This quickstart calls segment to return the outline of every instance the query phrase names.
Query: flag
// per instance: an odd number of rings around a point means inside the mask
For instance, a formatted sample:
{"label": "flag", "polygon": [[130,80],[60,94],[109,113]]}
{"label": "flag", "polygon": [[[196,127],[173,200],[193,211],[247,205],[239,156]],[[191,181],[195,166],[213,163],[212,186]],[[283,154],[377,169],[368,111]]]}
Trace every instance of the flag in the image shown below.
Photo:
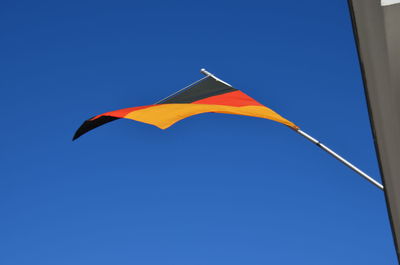
{"label": "flag", "polygon": [[400,34],[400,0],[349,0],[350,10],[363,78],[374,140],[379,162],[383,182],[387,207],[392,229],[398,259],[400,262],[400,165],[399,161],[400,155]]}
{"label": "flag", "polygon": [[228,84],[212,76],[207,76],[185,89],[155,104],[129,108],[108,112],[95,116],[85,121],[76,132],[72,140],[74,140],[91,130],[104,124],[122,118],[129,119],[153,125],[161,129],[165,129],[177,122],[191,116],[203,113],[219,113],[232,114],[256,117],[268,119],[284,124],[294,129],[299,129],[296,125],[281,116],[277,113],[240,91],[234,88]]}

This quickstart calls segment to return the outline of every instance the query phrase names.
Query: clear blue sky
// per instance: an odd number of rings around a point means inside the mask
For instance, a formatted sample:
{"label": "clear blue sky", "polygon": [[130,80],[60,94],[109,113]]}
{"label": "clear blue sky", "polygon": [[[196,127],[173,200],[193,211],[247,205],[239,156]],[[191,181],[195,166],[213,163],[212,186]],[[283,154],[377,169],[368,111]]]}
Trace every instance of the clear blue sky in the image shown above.
{"label": "clear blue sky", "polygon": [[2,1],[0,9],[0,73],[2,124],[1,130],[0,225],[0,265],[63,265],[112,264],[169,265],[360,264],[397,264],[383,193],[310,143],[284,126],[268,120],[220,114],[204,114],[187,119],[164,131],[152,126],[127,120],[119,120],[92,131],[75,142],[71,142],[72,135],[84,120],[94,115],[121,108],[150,104],[202,77],[198,70],[203,67],[280,113],[375,177],[380,180],[347,5],[346,1],[202,1]]}

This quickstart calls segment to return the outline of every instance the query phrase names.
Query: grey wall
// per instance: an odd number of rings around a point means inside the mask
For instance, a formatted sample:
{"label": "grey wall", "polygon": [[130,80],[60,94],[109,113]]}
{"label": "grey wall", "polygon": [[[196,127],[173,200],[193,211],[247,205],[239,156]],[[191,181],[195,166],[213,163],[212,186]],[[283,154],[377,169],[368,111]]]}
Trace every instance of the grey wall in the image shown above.
{"label": "grey wall", "polygon": [[363,75],[365,91],[367,98],[370,117],[374,135],[375,145],[378,155],[383,183],[385,187],[385,193],[398,259],[400,258],[400,175],[400,4],[381,7],[380,0],[349,0],[350,11],[352,15],[353,27],[358,49],[361,68]]}

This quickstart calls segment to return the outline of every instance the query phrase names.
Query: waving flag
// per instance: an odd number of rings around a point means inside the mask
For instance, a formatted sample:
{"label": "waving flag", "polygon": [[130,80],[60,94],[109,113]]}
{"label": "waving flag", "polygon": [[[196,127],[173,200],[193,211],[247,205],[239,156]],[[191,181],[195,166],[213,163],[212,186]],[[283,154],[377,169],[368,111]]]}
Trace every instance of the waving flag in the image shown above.
{"label": "waving flag", "polygon": [[181,120],[194,115],[204,113],[219,113],[232,114],[256,117],[272,120],[286,125],[331,155],[379,188],[383,190],[384,186],[359,169],[329,148],[303,131],[297,126],[277,113],[240,91],[203,69],[201,71],[206,77],[162,100],[152,105],[142,106],[129,108],[108,112],[95,116],[84,122],[74,135],[73,140],[78,138],[87,132],[106,123],[122,118],[138,121],[154,125],[162,129],[166,129],[175,123]]}
{"label": "waving flag", "polygon": [[238,90],[221,80],[211,75],[208,75],[187,88],[155,104],[151,105],[128,108],[104,113],[91,118],[83,123],[74,135],[73,140],[74,140],[89,131],[106,123],[122,118],[129,119],[154,125],[162,129],[166,129],[175,123],[181,120],[194,115],[204,113],[220,113],[242,115],[263,118],[273,120],[279,122],[295,129],[299,129],[296,125],[281,116],[272,110],[258,102],[244,93]]}

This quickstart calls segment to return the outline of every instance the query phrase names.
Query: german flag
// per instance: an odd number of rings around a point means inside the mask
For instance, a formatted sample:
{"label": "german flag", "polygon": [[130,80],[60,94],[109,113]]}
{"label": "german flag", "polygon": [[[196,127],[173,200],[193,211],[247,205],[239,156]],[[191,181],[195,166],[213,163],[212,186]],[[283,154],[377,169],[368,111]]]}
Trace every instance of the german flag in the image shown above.
{"label": "german flag", "polygon": [[122,118],[129,119],[154,125],[161,129],[165,129],[177,122],[191,116],[203,113],[219,113],[232,114],[256,117],[268,119],[276,121],[295,129],[299,128],[294,124],[242,92],[213,76],[207,76],[185,89],[155,104],[151,105],[128,108],[104,113],[91,118],[85,121],[76,132],[73,138],[73,141],[89,131],[106,123]]}

